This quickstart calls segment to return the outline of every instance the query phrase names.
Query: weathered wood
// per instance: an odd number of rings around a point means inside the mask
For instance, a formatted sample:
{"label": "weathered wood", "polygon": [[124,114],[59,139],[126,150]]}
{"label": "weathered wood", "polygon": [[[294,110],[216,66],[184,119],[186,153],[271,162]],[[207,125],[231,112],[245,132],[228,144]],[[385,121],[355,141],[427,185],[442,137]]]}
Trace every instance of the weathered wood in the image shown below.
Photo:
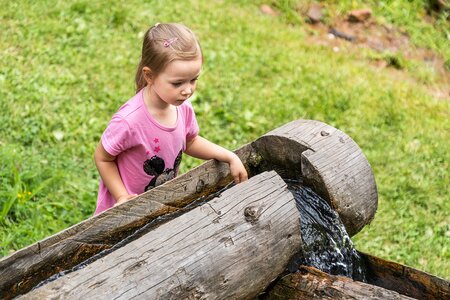
{"label": "weathered wood", "polygon": [[[256,296],[283,271],[291,258],[298,251],[301,242],[298,213],[293,195],[288,191],[285,183],[274,171],[258,175],[226,191],[219,197],[162,225],[136,240],[82,269],[62,277],[23,296],[22,299],[33,299],[50,298],[62,296],[67,299],[127,299],[135,297],[145,299],[184,299],[188,298],[217,299],[248,299]],[[245,284],[241,283],[246,278]]]}
{"label": "weathered wood", "polygon": [[[25,293],[41,281],[61,271],[68,269],[82,262],[98,252],[109,248],[122,237],[126,235],[125,234],[127,223],[117,223],[111,222],[114,218],[107,218],[108,213],[97,218],[99,226],[95,225],[92,218],[80,223],[42,241],[23,249],[0,261],[0,294],[2,299],[10,299],[19,294]],[[174,209],[156,202],[149,202],[145,210],[146,218],[151,220]],[[108,225],[111,225],[108,231]]]}
{"label": "weathered wood", "polygon": [[364,261],[367,269],[367,277],[368,283],[372,284],[418,299],[427,299],[431,300],[438,299],[450,299],[450,282],[422,271],[394,262],[385,260],[365,253],[360,253],[360,255]]}
{"label": "weathered wood", "polygon": [[258,154],[262,156],[263,162],[260,166],[262,170],[275,168],[283,177],[302,178],[305,184],[313,187],[315,191],[330,203],[340,216],[349,235],[354,235],[373,219],[377,208],[378,198],[375,180],[369,164],[358,145],[349,137],[341,131],[321,122],[310,120],[298,120],[287,124],[268,133],[251,144]]}
{"label": "weathered wood", "polygon": [[[226,164],[213,161],[208,161],[197,168],[143,194],[131,201],[110,209],[32,245],[22,249],[0,260],[0,298],[9,299],[27,292],[40,282],[61,271],[69,269],[103,250],[111,247],[137,229],[161,215],[173,212],[198,198],[216,191],[228,184],[232,179],[229,174],[229,169]],[[253,162],[255,154],[250,146],[246,145],[236,151],[244,162],[251,165],[258,164]]]}
{"label": "weathered wood", "polygon": [[[69,269],[101,251],[110,247],[147,223],[164,214],[175,211],[202,196],[208,195],[222,188],[232,180],[226,164],[210,161],[140,196],[134,200],[123,204],[73,226],[70,228],[14,253],[0,260],[0,295],[7,299],[26,292],[41,281],[63,270]],[[376,208],[376,189],[370,167],[358,148],[351,139],[339,131],[321,122],[306,120],[298,120],[271,132],[252,143],[244,146],[236,151],[252,176],[267,170],[275,170],[284,178],[302,178],[328,199],[339,213],[350,234],[357,232],[363,225],[371,220]],[[333,155],[333,149],[337,148],[336,144],[349,144],[356,154],[356,159],[348,160],[341,156],[349,152],[339,150]],[[323,157],[328,158],[323,168],[319,163]],[[360,177],[366,177],[366,185],[361,185]],[[310,150],[314,152],[310,159],[308,154]],[[333,176],[332,171],[338,174]]]}
{"label": "weathered wood", "polygon": [[306,299],[310,300],[314,299],[321,300],[359,299],[363,300],[370,299],[376,300],[377,299],[383,300],[388,299],[414,299],[398,293],[384,288],[353,280],[349,278],[341,276],[330,275],[312,267],[301,266],[298,273],[288,274],[282,278],[265,294],[260,297],[262,299],[269,299],[273,300],[280,299]]}

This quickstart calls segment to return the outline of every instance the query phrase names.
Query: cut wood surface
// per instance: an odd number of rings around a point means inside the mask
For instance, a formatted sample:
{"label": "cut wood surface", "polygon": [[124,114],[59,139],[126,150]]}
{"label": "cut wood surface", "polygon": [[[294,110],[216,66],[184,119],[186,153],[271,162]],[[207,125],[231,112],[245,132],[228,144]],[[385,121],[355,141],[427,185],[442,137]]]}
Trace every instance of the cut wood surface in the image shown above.
{"label": "cut wood surface", "polygon": [[388,299],[392,300],[401,299],[414,299],[390,290],[380,287],[361,282],[355,281],[346,277],[330,275],[311,267],[302,266],[297,273],[287,275],[282,278],[265,294],[260,298],[264,299],[281,300],[294,299],[317,300],[321,299],[325,300],[358,299],[365,300],[369,299],[378,300],[383,300]]}
{"label": "cut wood surface", "polygon": [[265,172],[224,192],[221,196],[158,227],[136,240],[80,270],[71,273],[26,294],[20,299],[47,299],[57,297],[68,299],[127,299],[135,297],[145,299],[183,299],[187,298],[222,299],[248,299],[256,296],[283,271],[291,258],[299,249],[301,245],[299,215],[293,196],[288,190],[283,180],[274,172]]}
{"label": "cut wood surface", "polygon": [[321,122],[312,120],[298,120],[289,123],[268,133],[254,142],[252,144],[258,154],[262,156],[265,163],[261,165],[263,169],[281,167],[277,171],[285,177],[301,177],[306,185],[313,187],[316,192],[329,202],[338,213],[348,233],[352,236],[358,232],[373,219],[378,206],[378,198],[375,180],[369,163],[358,146],[351,138],[341,131],[331,126]]}

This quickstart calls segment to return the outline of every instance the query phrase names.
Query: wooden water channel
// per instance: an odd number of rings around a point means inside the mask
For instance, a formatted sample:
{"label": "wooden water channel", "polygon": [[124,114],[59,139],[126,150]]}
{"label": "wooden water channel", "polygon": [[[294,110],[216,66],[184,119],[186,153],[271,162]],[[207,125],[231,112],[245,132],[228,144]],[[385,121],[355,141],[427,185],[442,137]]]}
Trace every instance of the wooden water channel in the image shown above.
{"label": "wooden water channel", "polygon": [[[128,299],[132,298],[153,299],[251,299],[259,296],[268,299],[317,299],[328,293],[331,299],[345,299],[351,295],[359,299],[366,299],[371,292],[372,299],[413,297],[421,299],[449,299],[450,293],[449,282],[411,268],[364,254],[370,273],[369,285],[306,268],[295,274],[283,274],[291,258],[302,246],[299,225],[299,217],[292,194],[287,190],[283,178],[300,179],[328,201],[338,213],[350,235],[354,235],[373,219],[377,208],[377,195],[375,179],[369,164],[357,144],[344,133],[324,123],[308,120],[297,120],[274,130],[236,151],[252,176],[249,181],[230,188],[201,206],[186,208],[195,200],[215,193],[232,182],[227,165],[213,161],[209,161],[169,182],[143,194],[134,200],[108,210],[0,260],[0,295],[4,300],[20,296],[24,299]],[[91,263],[35,289],[36,285],[59,272],[73,268],[91,258]],[[94,260],[97,254],[112,248],[143,226],[147,230],[115,250]]]}

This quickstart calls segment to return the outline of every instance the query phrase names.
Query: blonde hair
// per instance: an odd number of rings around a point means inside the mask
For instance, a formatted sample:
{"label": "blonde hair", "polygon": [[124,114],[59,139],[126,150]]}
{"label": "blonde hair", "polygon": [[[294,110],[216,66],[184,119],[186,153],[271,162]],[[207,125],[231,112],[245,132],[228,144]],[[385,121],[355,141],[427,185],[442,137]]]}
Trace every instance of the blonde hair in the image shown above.
{"label": "blonde hair", "polygon": [[201,48],[198,40],[193,32],[184,25],[176,23],[166,23],[162,24],[158,23],[148,29],[144,36],[141,59],[138,65],[135,78],[136,88],[136,93],[147,85],[142,69],[145,67],[151,68],[152,74],[157,75],[165,69],[169,63],[175,60],[193,60],[200,57],[203,60]]}

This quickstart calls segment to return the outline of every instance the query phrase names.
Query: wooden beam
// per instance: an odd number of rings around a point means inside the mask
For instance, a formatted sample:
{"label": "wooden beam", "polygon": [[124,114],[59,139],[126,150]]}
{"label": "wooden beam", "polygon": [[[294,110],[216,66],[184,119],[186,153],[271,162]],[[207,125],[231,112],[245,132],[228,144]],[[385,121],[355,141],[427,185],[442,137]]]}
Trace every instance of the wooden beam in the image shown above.
{"label": "wooden beam", "polygon": [[293,196],[287,189],[285,182],[274,171],[261,174],[224,192],[221,196],[158,227],[136,240],[80,270],[69,274],[24,295],[22,299],[46,299],[62,296],[66,299],[127,299],[135,297],[150,299],[184,299],[188,298],[245,299],[256,296],[283,271],[291,258],[298,251],[301,242],[299,223],[299,215]]}

